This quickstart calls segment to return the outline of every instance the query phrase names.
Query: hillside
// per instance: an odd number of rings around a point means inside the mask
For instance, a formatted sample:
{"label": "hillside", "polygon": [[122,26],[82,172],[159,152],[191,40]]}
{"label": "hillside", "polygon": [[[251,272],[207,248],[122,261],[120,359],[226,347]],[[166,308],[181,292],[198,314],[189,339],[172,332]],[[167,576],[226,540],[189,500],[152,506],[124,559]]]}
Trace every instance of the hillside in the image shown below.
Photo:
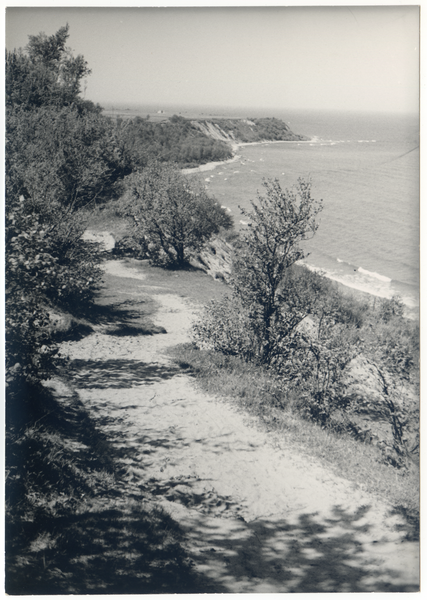
{"label": "hillside", "polygon": [[154,159],[176,163],[182,167],[193,167],[216,161],[222,161],[231,158],[236,144],[245,143],[255,143],[265,141],[300,141],[308,139],[292,132],[286,123],[276,118],[246,119],[188,119],[175,115],[162,121],[153,121],[151,117],[127,119],[117,118],[117,126],[127,152],[131,156],[135,166],[143,166],[150,160]]}
{"label": "hillside", "polygon": [[249,119],[224,119],[196,120],[192,121],[192,125],[198,128],[206,135],[218,140],[226,141],[236,143],[253,143],[265,141],[303,141],[307,139],[305,136],[298,135],[291,131],[287,124],[280,120],[275,118],[253,118]]}
{"label": "hillside", "polygon": [[[191,322],[204,303],[223,294],[226,286],[197,270],[173,272],[152,267],[145,261],[112,259],[111,253],[103,263],[104,284],[91,317],[92,332],[62,342],[60,351],[68,358],[67,369],[47,384],[54,397],[35,411],[32,422],[18,428],[19,409],[14,410],[14,427],[9,438],[7,501],[7,591],[14,594],[161,593],[364,592],[416,592],[418,580],[418,546],[413,525],[400,506],[410,484],[404,474],[380,463],[368,477],[368,447],[354,442],[350,447],[305,424],[301,441],[296,442],[297,419],[275,428],[272,420],[258,419],[240,410],[235,397],[206,392],[197,384],[196,371],[183,363],[183,342],[189,342]],[[345,454],[346,474],[339,473],[328,458],[334,453]],[[348,479],[356,461],[365,471],[362,485]]]}

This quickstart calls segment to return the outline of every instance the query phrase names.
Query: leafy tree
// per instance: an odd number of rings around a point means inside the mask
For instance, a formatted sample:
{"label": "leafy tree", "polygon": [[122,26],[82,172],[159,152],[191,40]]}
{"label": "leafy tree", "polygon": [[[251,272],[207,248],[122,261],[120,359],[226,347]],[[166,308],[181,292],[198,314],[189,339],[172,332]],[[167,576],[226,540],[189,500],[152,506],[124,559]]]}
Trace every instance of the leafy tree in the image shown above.
{"label": "leafy tree", "polygon": [[207,195],[204,187],[199,180],[187,178],[175,167],[154,162],[142,171],[133,173],[125,179],[125,192],[118,209],[121,214],[132,219],[135,231],[134,236],[147,244],[149,254],[153,260],[160,263],[181,266],[188,260],[191,252],[199,250],[208,239],[222,227],[226,229],[232,227],[232,219],[218,203]]}
{"label": "leafy tree", "polygon": [[75,313],[92,301],[100,277],[97,250],[80,240],[85,227],[80,207],[102,195],[108,184],[121,174],[121,163],[111,139],[112,126],[91,103],[85,103],[79,96],[81,79],[90,73],[82,56],[74,58],[65,46],[68,35],[68,25],[49,38],[45,35],[31,36],[26,50],[8,53],[6,63],[6,350],[7,379],[9,384],[21,381],[35,383],[50,376],[56,364],[57,348],[52,338],[49,311],[52,306],[59,306]]}
{"label": "leafy tree", "polygon": [[49,37],[42,33],[36,36],[29,36],[29,42],[26,49],[6,53],[6,107],[29,110],[46,105],[60,107],[76,104],[82,109],[91,109],[99,112],[100,108],[80,98],[81,84],[82,80],[89,75],[90,71],[84,58],[80,55],[75,58],[65,44],[69,36],[69,26],[59,28],[57,33]]}
{"label": "leafy tree", "polygon": [[91,112],[82,114],[72,107],[58,107],[44,106],[31,111],[11,111],[7,116],[6,155],[7,167],[6,181],[8,196],[13,198],[22,195],[32,200],[36,211],[51,219],[61,215],[62,208],[70,212],[91,203],[104,201],[114,193],[114,183],[130,172],[125,157],[116,141],[112,123],[99,114]]}
{"label": "leafy tree", "polygon": [[305,316],[306,312],[294,304],[291,310],[284,310],[287,300],[291,300],[285,281],[290,267],[306,255],[300,246],[301,242],[313,236],[317,229],[315,218],[322,208],[322,204],[311,197],[311,184],[300,179],[292,189],[282,189],[278,180],[266,180],[262,183],[266,191],[265,197],[258,193],[258,204],[252,202],[253,212],[241,209],[242,214],[250,221],[234,260],[233,265],[234,270],[232,284],[234,292],[248,311],[251,326],[258,340],[260,363],[269,364],[280,349],[281,343]]}

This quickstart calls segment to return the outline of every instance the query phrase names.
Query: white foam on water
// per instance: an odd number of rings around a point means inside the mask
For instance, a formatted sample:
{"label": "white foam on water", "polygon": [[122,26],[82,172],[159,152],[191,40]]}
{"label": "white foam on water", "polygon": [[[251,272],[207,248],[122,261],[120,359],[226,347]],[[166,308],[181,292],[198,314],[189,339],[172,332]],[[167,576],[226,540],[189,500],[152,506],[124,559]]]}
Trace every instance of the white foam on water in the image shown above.
{"label": "white foam on water", "polygon": [[382,275],[375,272],[371,272],[362,268],[363,267],[358,267],[358,272],[368,276],[380,280],[378,281],[387,282],[391,282],[391,278]]}

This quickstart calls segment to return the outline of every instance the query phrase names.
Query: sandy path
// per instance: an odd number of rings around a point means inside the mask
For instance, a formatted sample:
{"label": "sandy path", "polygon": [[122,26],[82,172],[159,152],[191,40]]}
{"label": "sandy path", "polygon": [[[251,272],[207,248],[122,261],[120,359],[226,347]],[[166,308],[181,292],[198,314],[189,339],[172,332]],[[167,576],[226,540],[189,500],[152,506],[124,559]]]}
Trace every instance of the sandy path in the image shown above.
{"label": "sandy path", "polygon": [[[172,294],[154,295],[150,294],[160,306],[156,320],[168,333],[140,337],[113,337],[100,330],[78,342],[64,342],[62,349],[73,361],[76,388],[83,402],[116,447],[121,450],[128,477],[143,490],[148,487],[157,494],[161,504],[186,532],[188,550],[198,571],[210,578],[221,592],[326,592],[413,591],[418,589],[418,544],[404,540],[400,517],[388,515],[391,508],[332,474],[319,463],[302,458],[286,447],[285,441],[259,430],[251,419],[237,412],[231,404],[206,395],[197,390],[191,377],[176,368],[164,352],[168,347],[186,341],[194,310],[186,301]],[[122,276],[132,276],[131,272],[121,271]],[[138,281],[142,294],[145,285]]]}

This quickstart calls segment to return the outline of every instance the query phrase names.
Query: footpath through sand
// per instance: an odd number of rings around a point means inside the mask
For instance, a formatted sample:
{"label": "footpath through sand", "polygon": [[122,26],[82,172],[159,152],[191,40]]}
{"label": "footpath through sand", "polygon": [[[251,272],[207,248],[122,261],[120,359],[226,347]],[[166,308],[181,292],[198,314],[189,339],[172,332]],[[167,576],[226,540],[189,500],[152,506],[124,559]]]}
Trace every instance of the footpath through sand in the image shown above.
{"label": "footpath through sand", "polygon": [[261,430],[251,418],[238,412],[232,403],[206,395],[197,388],[191,374],[179,369],[167,355],[167,348],[189,340],[189,328],[197,308],[172,292],[156,294],[156,289],[144,284],[143,274],[129,268],[124,261],[107,261],[104,268],[117,282],[118,290],[124,278],[133,279],[139,296],[149,295],[158,305],[154,323],[167,331],[149,336],[109,335],[104,325],[80,341],[63,343],[62,352],[71,358],[74,384],[84,405],[114,445],[126,449],[122,459],[130,479],[141,486],[150,485],[161,505],[179,524],[186,534],[186,548],[197,571],[204,574],[218,590],[231,593],[292,592],[391,592],[418,590],[418,544],[406,540],[400,517],[390,515],[390,507],[331,473],[318,462],[300,456],[286,446],[286,441]]}

